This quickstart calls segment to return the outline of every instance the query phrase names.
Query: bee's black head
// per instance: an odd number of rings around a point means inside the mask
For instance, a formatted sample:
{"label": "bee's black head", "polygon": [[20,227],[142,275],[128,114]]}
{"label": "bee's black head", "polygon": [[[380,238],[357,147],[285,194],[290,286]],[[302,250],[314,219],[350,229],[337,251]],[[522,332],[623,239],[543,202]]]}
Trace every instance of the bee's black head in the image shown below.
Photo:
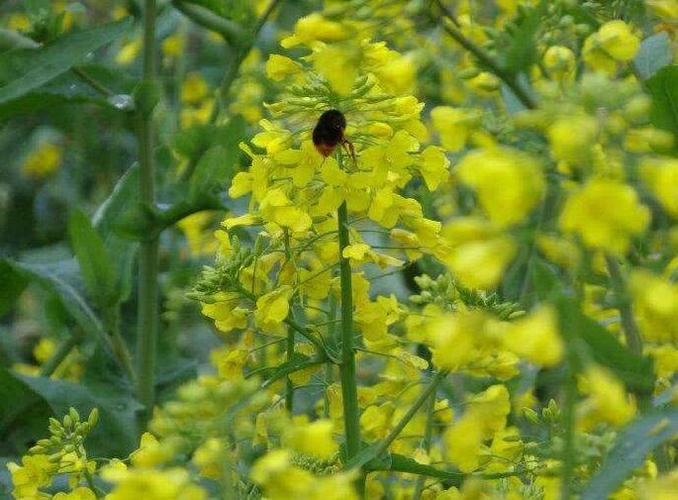
{"label": "bee's black head", "polygon": [[313,141],[316,146],[321,146],[334,147],[342,141],[345,128],[346,128],[346,120],[343,114],[335,108],[324,112],[320,117],[316,126],[313,131]]}

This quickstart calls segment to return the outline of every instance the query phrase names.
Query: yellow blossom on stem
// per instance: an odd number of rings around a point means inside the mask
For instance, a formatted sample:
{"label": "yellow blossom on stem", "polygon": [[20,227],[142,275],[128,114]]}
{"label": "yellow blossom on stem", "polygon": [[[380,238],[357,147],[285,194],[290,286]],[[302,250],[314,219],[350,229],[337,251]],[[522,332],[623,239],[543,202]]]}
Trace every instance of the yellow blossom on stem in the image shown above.
{"label": "yellow blossom on stem", "polygon": [[612,73],[616,70],[618,62],[624,62],[632,60],[636,54],[640,45],[640,40],[632,31],[630,26],[623,21],[619,20],[613,20],[602,25],[597,32],[591,35],[585,40],[583,50],[583,56],[584,60],[592,69]]}
{"label": "yellow blossom on stem", "polygon": [[493,148],[475,151],[465,156],[457,168],[459,179],[464,183],[472,187],[477,193],[480,204],[490,220],[501,227],[517,223],[524,220],[543,195],[545,184],[539,163],[532,157],[509,148]]}
{"label": "yellow blossom on stem", "polygon": [[620,182],[603,179],[593,179],[580,189],[572,193],[568,197],[560,217],[560,226],[562,230],[575,233],[580,236],[586,246],[603,249],[615,254],[625,254],[630,246],[630,239],[643,233],[650,222],[650,211],[641,204],[635,191],[631,186]]}

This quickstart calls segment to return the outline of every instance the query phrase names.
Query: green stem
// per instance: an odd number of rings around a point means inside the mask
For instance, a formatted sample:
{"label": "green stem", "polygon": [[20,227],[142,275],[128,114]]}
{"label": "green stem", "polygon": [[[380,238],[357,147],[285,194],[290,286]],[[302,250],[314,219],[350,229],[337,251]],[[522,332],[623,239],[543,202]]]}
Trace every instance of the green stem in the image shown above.
{"label": "green stem", "polygon": [[505,69],[486,52],[470,40],[466,38],[459,28],[454,15],[440,0],[435,1],[443,15],[452,21],[453,25],[443,23],[443,27],[450,36],[465,49],[471,53],[477,60],[505,83],[526,108],[533,109],[537,107],[535,102],[531,96],[527,94],[517,80],[515,76]]}
{"label": "green stem", "polygon": [[[288,374],[286,384],[286,398],[285,403],[287,411],[291,416],[293,413],[294,391],[294,385],[290,376]],[[288,362],[292,360],[295,350],[295,331],[292,327],[288,327],[286,346],[286,358]],[[285,227],[284,232],[284,243],[286,259],[286,264],[290,263],[291,257],[289,230]],[[293,297],[290,303],[290,307],[289,318],[294,320],[293,312],[294,302]]]}
{"label": "green stem", "polygon": [[636,323],[633,314],[631,302],[626,291],[623,274],[617,260],[613,256],[606,255],[606,263],[610,275],[612,288],[615,294],[621,318],[621,323],[627,346],[633,352],[642,356],[642,340]]}
{"label": "green stem", "polygon": [[[427,455],[430,452],[432,440],[434,416],[436,399],[436,394],[434,390],[430,395],[428,403],[424,436],[422,446]],[[420,500],[425,482],[425,476],[420,475],[417,479],[413,496],[413,500]]]}
{"label": "green stem", "polygon": [[[281,0],[271,0],[271,1],[261,16],[257,21],[250,36],[244,35],[232,43],[235,48],[233,56],[229,63],[220,85],[218,98],[212,110],[208,123],[212,125],[216,124],[218,118],[221,111],[225,106],[228,101],[228,95],[231,87],[238,75],[240,67],[242,63],[253,47],[259,32],[266,22]],[[182,175],[181,180],[186,180],[190,178],[196,167],[202,152],[190,160]]]}
{"label": "green stem", "polygon": [[[139,259],[138,304],[137,357],[138,366],[137,395],[146,410],[146,416],[150,416],[155,400],[155,375],[158,311],[158,238],[155,236],[141,243]],[[140,202],[147,207],[155,208],[155,178],[154,133],[152,111],[142,110],[139,115],[140,178],[139,176]],[[156,0],[145,0],[143,15],[144,22],[143,53],[143,79],[148,86],[155,84],[156,76]]]}
{"label": "green stem", "polygon": [[40,376],[46,377],[50,377],[71,352],[76,345],[78,344],[80,339],[78,335],[72,334],[61,342],[53,356],[49,358],[41,368],[40,371]]}
{"label": "green stem", "polygon": [[217,32],[226,40],[231,43],[235,43],[244,37],[245,33],[239,24],[218,15],[210,10],[195,3],[191,3],[180,0],[173,0],[172,5],[190,19],[194,22],[211,31]]}
{"label": "green stem", "polygon": [[119,324],[120,314],[118,305],[116,305],[114,310],[111,311],[107,323],[107,327],[110,333],[111,339],[111,343],[114,353],[118,359],[128,378],[133,385],[136,381],[136,374],[127,344],[121,334]]}
{"label": "green stem", "polygon": [[[341,302],[341,321],[342,355],[340,367],[340,375],[344,415],[345,434],[347,457],[349,461],[360,452],[360,437],[359,410],[357,394],[357,384],[355,354],[353,346],[353,327],[352,276],[350,263],[348,259],[343,256],[344,249],[349,246],[348,217],[346,201],[344,201],[338,209],[338,233],[339,239]],[[341,153],[338,153],[338,160],[341,167]]]}
{"label": "green stem", "polygon": [[571,362],[567,364],[565,376],[564,395],[564,400],[562,416],[562,422],[564,434],[563,437],[561,484],[561,500],[568,500],[572,495],[572,483],[574,474],[575,452],[575,409],[577,393],[576,384],[572,370]]}
{"label": "green stem", "polygon": [[102,96],[107,98],[113,96],[114,92],[107,87],[82,69],[74,66],[71,70],[76,76],[89,85]]}
{"label": "green stem", "polygon": [[376,449],[375,454],[377,457],[386,452],[394,440],[399,436],[402,431],[429,397],[435,398],[435,392],[440,382],[446,377],[449,372],[446,369],[437,373],[423,392],[412,405],[407,412]]}

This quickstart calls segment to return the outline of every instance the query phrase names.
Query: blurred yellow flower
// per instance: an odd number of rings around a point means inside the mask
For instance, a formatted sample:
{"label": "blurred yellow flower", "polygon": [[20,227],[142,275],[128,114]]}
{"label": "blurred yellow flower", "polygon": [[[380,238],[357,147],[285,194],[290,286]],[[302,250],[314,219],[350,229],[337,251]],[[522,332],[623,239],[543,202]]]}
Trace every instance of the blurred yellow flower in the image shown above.
{"label": "blurred yellow flower", "polygon": [[503,227],[522,222],[542,197],[545,185],[539,162],[534,158],[524,153],[508,148],[493,148],[474,151],[465,156],[456,169],[461,182],[470,186],[477,192],[480,205],[493,223]]}
{"label": "blurred yellow flower", "polygon": [[640,40],[632,31],[630,26],[623,21],[619,20],[613,20],[602,25],[597,32],[592,34],[585,40],[583,48],[583,59],[591,68],[608,73],[613,73],[617,67],[617,62],[626,62],[632,60],[636,54],[640,45]]}
{"label": "blurred yellow flower", "polygon": [[629,282],[629,286],[633,300],[634,309],[643,337],[647,340],[657,342],[678,342],[678,285],[644,270],[633,270]]}
{"label": "blurred yellow flower", "polygon": [[116,63],[120,65],[128,65],[132,63],[137,58],[141,51],[142,45],[142,41],[141,37],[136,37],[136,38],[124,44],[116,55],[115,58]]}
{"label": "blurred yellow flower", "polygon": [[603,249],[615,254],[625,254],[630,246],[630,239],[643,233],[650,222],[650,213],[648,208],[641,204],[635,191],[632,187],[621,182],[602,179],[595,179],[590,181],[582,188],[569,195],[560,217],[560,226],[563,231],[577,233],[581,238],[586,246]]}
{"label": "blurred yellow flower", "polygon": [[181,102],[188,104],[197,104],[207,96],[209,92],[209,87],[207,83],[198,72],[191,72],[186,77],[181,88]]}
{"label": "blurred yellow flower", "polygon": [[649,160],[641,164],[641,176],[665,209],[673,218],[678,219],[678,159],[670,158],[661,158],[663,159]]}
{"label": "blurred yellow flower", "polygon": [[517,355],[534,363],[548,367],[556,365],[561,361],[564,353],[564,344],[558,332],[558,326],[556,312],[550,306],[544,306],[532,312],[527,316],[510,323],[505,334],[505,342],[508,348]]}
{"label": "blurred yellow flower", "polygon": [[569,48],[561,46],[552,46],[548,48],[543,57],[543,63],[550,77],[556,80],[568,80],[574,78],[576,63],[576,58],[574,52]]}
{"label": "blurred yellow flower", "polygon": [[587,396],[585,400],[579,404],[578,410],[579,424],[585,429],[589,429],[599,422],[603,422],[615,426],[622,426],[634,418],[636,411],[635,401],[627,394],[623,384],[612,375],[608,370],[593,364],[585,370],[585,374],[580,383],[580,387]]}
{"label": "blurred yellow flower", "polygon": [[50,142],[42,142],[33,152],[29,154],[22,164],[21,169],[22,173],[27,177],[35,179],[42,179],[53,174],[58,170],[62,163],[63,150],[61,146]]}

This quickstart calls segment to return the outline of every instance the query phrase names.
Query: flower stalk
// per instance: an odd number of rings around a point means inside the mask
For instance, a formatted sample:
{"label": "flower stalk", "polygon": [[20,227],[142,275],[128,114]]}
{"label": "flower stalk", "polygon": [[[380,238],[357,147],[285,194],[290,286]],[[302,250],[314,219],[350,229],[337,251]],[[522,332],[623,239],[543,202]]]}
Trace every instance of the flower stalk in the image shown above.
{"label": "flower stalk", "polygon": [[[340,261],[341,311],[341,324],[342,354],[340,368],[340,375],[344,415],[345,435],[347,457],[349,461],[360,452],[360,437],[359,410],[357,394],[357,384],[355,354],[353,343],[353,308],[351,274],[351,266],[348,258],[344,257],[344,249],[349,246],[348,216],[347,205],[345,201],[340,205],[337,213]],[[342,167],[342,157],[340,151],[337,155],[338,164]]]}
{"label": "flower stalk", "polygon": [[[154,379],[156,359],[158,311],[158,236],[154,235],[141,243],[139,259],[137,346],[137,396],[146,409],[146,416],[150,415],[155,399],[155,383]],[[155,207],[155,171],[153,118],[152,117],[152,108],[140,110],[138,136],[140,155],[140,167],[139,188],[140,202],[147,207]],[[145,0],[143,13],[144,25],[143,50],[143,81],[149,88],[154,85],[156,78],[156,0]]]}

